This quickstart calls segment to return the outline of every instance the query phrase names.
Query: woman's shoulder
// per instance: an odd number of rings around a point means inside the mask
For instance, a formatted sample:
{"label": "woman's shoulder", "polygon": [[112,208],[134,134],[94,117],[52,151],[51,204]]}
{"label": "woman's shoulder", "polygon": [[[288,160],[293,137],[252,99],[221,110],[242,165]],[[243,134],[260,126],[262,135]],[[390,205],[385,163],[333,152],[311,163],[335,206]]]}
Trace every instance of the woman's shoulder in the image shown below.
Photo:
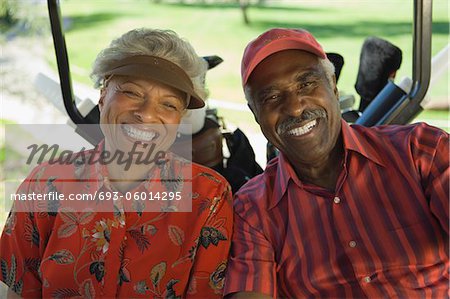
{"label": "woman's shoulder", "polygon": [[221,186],[225,187],[229,186],[229,184],[225,178],[220,174],[214,170],[210,168],[196,163],[192,163],[192,180],[193,184],[204,184],[214,186]]}
{"label": "woman's shoulder", "polygon": [[27,179],[35,179],[36,177],[40,179],[44,177],[47,178],[51,177],[55,178],[62,177],[66,179],[79,179],[84,178],[84,175],[89,172],[89,167],[95,166],[97,161],[95,160],[96,149],[91,149],[75,153],[65,154],[60,154],[59,156],[43,161],[37,160],[35,164],[31,163],[29,164],[32,168],[32,169],[27,176]]}
{"label": "woman's shoulder", "polygon": [[192,179],[193,209],[196,202],[201,202],[200,206],[206,203],[211,207],[216,207],[222,209],[231,210],[232,193],[230,185],[224,177],[212,169],[192,162]]}

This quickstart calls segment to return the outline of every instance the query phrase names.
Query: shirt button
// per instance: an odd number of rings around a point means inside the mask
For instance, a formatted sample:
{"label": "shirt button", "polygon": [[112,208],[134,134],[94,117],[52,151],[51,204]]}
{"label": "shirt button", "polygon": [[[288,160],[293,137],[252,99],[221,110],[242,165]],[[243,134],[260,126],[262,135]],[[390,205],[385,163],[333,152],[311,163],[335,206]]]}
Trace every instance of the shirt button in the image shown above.
{"label": "shirt button", "polygon": [[348,245],[350,246],[348,247],[355,248],[357,245],[356,241],[352,241],[354,240],[350,241]]}
{"label": "shirt button", "polygon": [[341,200],[340,199],[339,197],[334,197],[334,201],[333,199],[334,203],[339,204]]}
{"label": "shirt button", "polygon": [[372,282],[371,281],[371,278],[368,276],[367,276],[363,278],[363,282],[368,283]]}

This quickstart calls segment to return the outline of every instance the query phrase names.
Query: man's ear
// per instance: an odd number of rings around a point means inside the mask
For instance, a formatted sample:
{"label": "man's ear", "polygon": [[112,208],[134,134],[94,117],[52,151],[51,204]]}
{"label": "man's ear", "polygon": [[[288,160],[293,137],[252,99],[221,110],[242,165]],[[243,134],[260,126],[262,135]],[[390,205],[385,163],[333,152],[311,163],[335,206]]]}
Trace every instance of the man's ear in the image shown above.
{"label": "man's ear", "polygon": [[99,110],[101,111],[104,105],[105,98],[106,94],[106,89],[104,86],[102,89],[101,87],[100,93],[100,97],[98,103]]}
{"label": "man's ear", "polygon": [[337,100],[339,101],[339,92],[337,88],[336,76],[333,73],[332,79],[333,79],[332,83],[333,82],[332,84],[333,92],[335,95]]}
{"label": "man's ear", "polygon": [[252,105],[248,102],[247,101],[247,105],[251,111],[254,117],[255,121],[259,124],[259,122],[257,116],[257,115],[252,107]]}
{"label": "man's ear", "polygon": [[244,88],[244,91],[245,97],[247,101],[247,105],[251,111],[254,117],[255,121],[259,124],[258,118],[257,115],[256,110],[253,106],[253,104],[252,99],[250,94],[251,94],[250,88],[247,84]]}

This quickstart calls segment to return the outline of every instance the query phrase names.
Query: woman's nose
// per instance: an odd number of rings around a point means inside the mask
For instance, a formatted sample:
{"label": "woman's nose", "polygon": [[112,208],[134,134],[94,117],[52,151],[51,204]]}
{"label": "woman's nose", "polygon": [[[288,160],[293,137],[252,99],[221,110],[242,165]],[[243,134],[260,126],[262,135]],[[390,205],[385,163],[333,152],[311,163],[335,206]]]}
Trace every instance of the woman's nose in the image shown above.
{"label": "woman's nose", "polygon": [[146,100],[134,111],[134,115],[140,122],[145,123],[154,123],[157,121],[158,117],[158,112],[157,105],[150,100]]}

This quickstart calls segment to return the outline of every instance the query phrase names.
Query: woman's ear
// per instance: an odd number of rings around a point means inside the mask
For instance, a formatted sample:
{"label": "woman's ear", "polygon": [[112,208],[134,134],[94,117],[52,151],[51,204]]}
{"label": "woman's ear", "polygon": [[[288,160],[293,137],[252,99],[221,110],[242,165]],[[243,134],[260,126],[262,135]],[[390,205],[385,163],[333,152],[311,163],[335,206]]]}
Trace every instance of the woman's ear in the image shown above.
{"label": "woman's ear", "polygon": [[104,87],[102,87],[100,91],[100,97],[98,102],[99,110],[101,111],[103,107],[105,99],[106,93],[106,88]]}

